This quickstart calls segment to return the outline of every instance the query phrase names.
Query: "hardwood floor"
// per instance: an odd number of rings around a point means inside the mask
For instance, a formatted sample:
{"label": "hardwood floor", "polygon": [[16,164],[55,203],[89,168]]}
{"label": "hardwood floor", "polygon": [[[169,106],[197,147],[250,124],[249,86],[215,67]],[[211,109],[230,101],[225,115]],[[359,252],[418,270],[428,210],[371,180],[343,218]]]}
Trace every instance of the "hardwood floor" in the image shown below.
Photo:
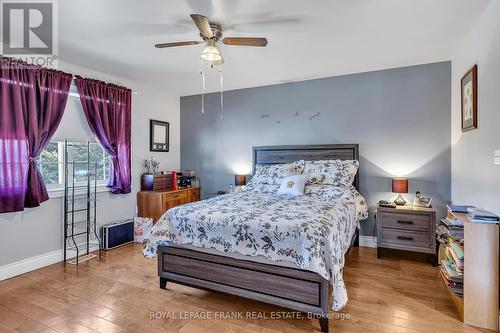
{"label": "hardwood floor", "polygon": [[[158,285],[156,259],[148,260],[142,257],[140,245],[131,245],[105,253],[100,261],[96,259],[78,266],[56,264],[24,275],[0,282],[0,332],[178,332],[185,333],[208,332],[319,332],[319,320],[304,318],[270,319],[272,315],[278,316],[284,309],[227,295],[217,294],[169,283],[166,290],[161,290]],[[376,249],[354,248],[348,256],[344,273],[349,295],[348,305],[341,311],[345,319],[330,319],[330,332],[480,332],[479,330],[462,324],[439,277],[438,269],[427,263],[387,257],[376,259]],[[184,319],[188,316],[221,316],[221,312],[229,312],[222,315],[267,316],[267,319],[200,319]],[[152,312],[162,319],[150,319]]]}

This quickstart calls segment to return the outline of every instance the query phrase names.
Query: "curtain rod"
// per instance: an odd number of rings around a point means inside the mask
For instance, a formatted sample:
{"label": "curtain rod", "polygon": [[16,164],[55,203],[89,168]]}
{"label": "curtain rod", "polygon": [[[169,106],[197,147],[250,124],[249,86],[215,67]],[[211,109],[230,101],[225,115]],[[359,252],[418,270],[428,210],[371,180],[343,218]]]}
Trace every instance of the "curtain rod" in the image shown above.
{"label": "curtain rod", "polygon": [[[69,96],[78,98],[80,97],[79,93],[77,89],[76,82],[76,75],[71,76],[73,77],[72,82],[70,87]],[[131,89],[133,95],[137,96],[138,94],[139,93]]]}

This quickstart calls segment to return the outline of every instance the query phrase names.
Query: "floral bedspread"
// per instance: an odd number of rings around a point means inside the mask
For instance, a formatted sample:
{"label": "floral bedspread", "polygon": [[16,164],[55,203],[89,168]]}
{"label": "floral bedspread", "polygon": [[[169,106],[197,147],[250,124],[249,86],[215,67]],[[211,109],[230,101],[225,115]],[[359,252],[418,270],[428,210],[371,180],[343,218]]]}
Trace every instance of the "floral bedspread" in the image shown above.
{"label": "floral bedspread", "polygon": [[367,217],[367,209],[365,201],[353,187],[337,187],[321,185],[311,185],[306,187],[304,196],[290,197],[256,191],[249,191],[229,194],[172,208],[162,216],[152,229],[143,244],[143,252],[146,257],[156,256],[157,247],[163,243],[188,244],[203,248],[211,248],[228,253],[235,252],[250,256],[261,255],[273,261],[285,260],[293,263],[302,269],[313,271],[331,282],[333,289],[333,310],[339,310],[347,303],[347,294],[342,275],[344,257],[359,221]]}

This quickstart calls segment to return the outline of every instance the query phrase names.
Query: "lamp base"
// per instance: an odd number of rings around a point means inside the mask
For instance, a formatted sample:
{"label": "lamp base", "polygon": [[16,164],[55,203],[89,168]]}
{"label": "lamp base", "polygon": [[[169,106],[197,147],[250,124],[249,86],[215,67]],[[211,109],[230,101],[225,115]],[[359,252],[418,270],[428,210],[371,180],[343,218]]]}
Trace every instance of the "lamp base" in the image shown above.
{"label": "lamp base", "polygon": [[395,204],[398,205],[403,206],[401,205],[406,205],[406,201],[400,193],[397,198],[394,201]]}

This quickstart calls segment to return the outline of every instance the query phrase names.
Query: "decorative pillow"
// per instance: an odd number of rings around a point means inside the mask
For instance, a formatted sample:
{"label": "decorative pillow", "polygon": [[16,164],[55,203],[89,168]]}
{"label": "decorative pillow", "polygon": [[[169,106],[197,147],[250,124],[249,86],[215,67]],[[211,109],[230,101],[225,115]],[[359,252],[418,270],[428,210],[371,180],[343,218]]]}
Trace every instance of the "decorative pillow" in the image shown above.
{"label": "decorative pillow", "polygon": [[353,182],[359,166],[359,162],[356,160],[321,160],[319,161],[306,161],[305,164],[304,172],[307,176],[307,184],[329,185],[342,186],[350,186]]}
{"label": "decorative pillow", "polygon": [[273,184],[280,185],[284,178],[289,176],[303,174],[305,161],[298,161],[294,162],[285,164],[265,165],[256,165],[255,173],[250,182],[248,183],[257,184],[261,183],[268,184]]}
{"label": "decorative pillow", "polygon": [[[305,195],[314,196],[318,196],[338,200],[350,200],[351,196],[351,191],[349,187],[343,186],[325,185],[309,184],[305,185],[304,192]],[[306,178],[307,180],[307,175]]]}
{"label": "decorative pillow", "polygon": [[278,195],[299,196],[304,194],[304,188],[306,181],[306,176],[304,175],[296,175],[294,176],[290,176],[286,178],[282,181],[281,185],[277,192]]}

